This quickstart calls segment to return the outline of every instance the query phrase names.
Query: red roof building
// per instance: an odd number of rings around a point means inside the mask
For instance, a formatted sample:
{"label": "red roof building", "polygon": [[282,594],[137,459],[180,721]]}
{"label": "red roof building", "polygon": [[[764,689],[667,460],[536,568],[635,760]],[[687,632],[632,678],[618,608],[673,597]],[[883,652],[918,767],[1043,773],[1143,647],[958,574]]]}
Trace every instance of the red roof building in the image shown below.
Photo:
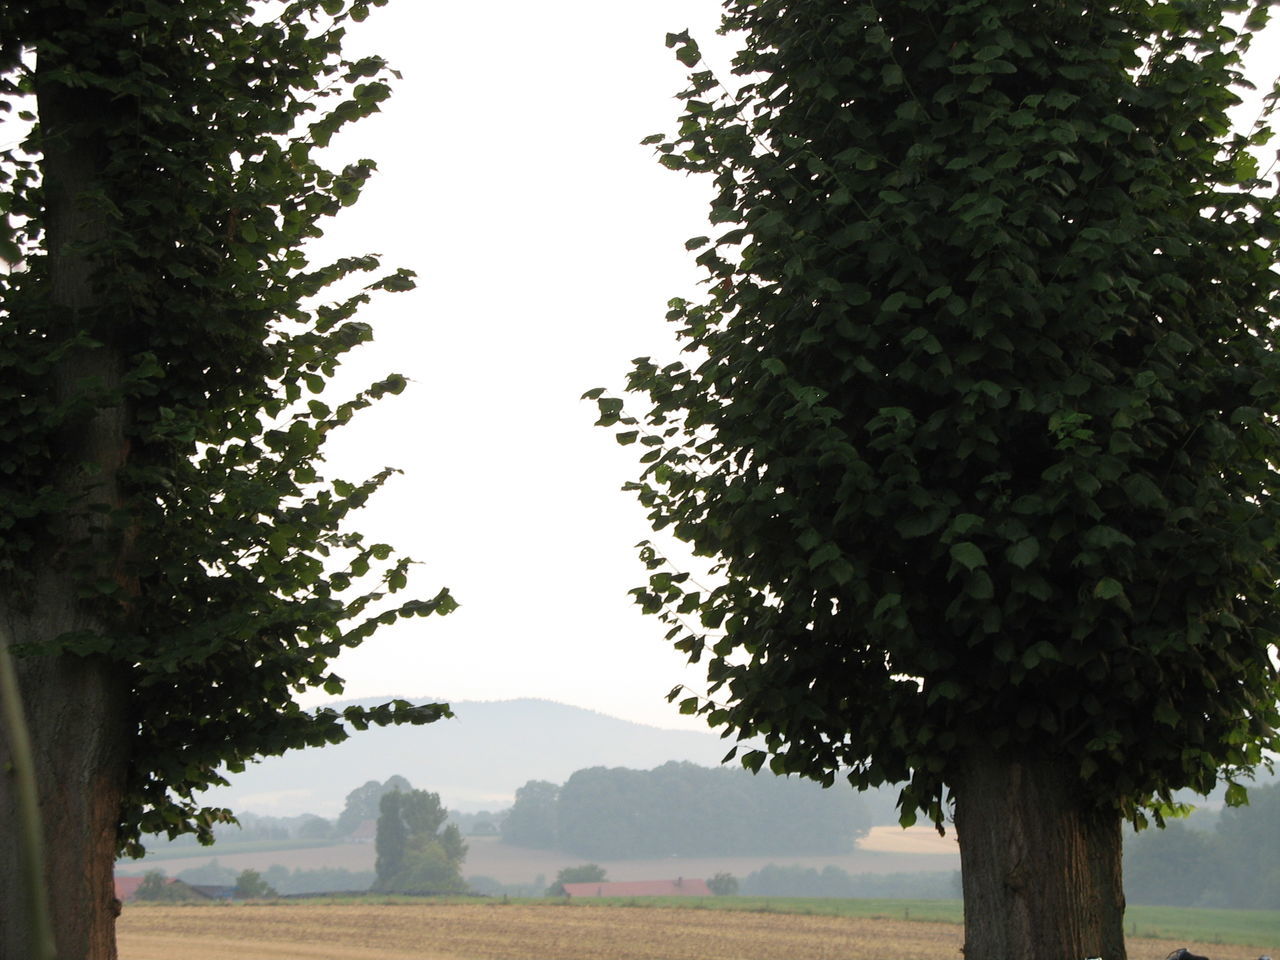
{"label": "red roof building", "polygon": [[712,893],[703,879],[678,878],[673,880],[614,882],[563,883],[566,896],[570,898],[619,897],[693,896],[710,897]]}

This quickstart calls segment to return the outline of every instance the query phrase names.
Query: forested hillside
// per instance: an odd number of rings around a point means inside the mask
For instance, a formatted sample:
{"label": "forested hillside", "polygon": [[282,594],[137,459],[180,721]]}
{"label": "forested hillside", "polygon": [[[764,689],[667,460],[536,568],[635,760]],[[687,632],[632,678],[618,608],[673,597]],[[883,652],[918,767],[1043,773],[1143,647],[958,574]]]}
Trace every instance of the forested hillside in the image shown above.
{"label": "forested hillside", "polygon": [[596,767],[576,771],[561,787],[547,781],[530,781],[517,791],[515,804],[502,825],[503,840],[511,844],[558,849],[593,858],[723,855],[832,854],[849,852],[871,824],[861,797],[847,787],[825,790],[812,781],[751,774],[737,767],[708,768],[685,762],[670,762],[651,770]]}

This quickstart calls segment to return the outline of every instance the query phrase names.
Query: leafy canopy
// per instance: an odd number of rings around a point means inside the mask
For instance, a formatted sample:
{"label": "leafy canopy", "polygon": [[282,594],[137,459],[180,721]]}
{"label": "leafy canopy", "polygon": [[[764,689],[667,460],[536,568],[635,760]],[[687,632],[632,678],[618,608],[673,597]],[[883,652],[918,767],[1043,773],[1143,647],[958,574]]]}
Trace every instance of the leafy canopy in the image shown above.
{"label": "leafy canopy", "polygon": [[669,640],[707,667],[713,700],[684,697],[681,707],[734,735],[764,739],[742,762],[831,781],[843,770],[856,787],[903,782],[903,822],[920,810],[941,823],[944,789],[970,748],[1053,754],[1070,762],[1095,800],[1143,823],[1143,809],[1165,810],[1175,788],[1210,789],[1221,772],[1233,779],[1277,747],[1277,519],[1278,412],[1276,195],[1249,151],[1272,140],[1269,126],[1233,134],[1226,115],[1244,85],[1239,56],[1267,20],[1269,3],[976,0],[729,0],[723,31],[741,35],[736,95],[718,84],[687,33],[667,37],[693,72],[677,134],[650,138],[668,168],[715,177],[711,219],[721,232],[689,241],[710,282],[703,300],[670,302],[687,362],[637,361],[627,386],[650,404],[639,419],[597,389],[602,424],[646,448],[637,493],[654,525],[714,560],[719,585],[707,590],[669,567],[652,543],[641,548],[652,575],[635,599],[670,624]]}
{"label": "leafy canopy", "polygon": [[[58,562],[108,629],[53,638],[24,653],[108,657],[126,672],[136,730],[120,842],[137,853],[141,833],[197,831],[204,840],[229,811],[201,808],[195,795],[256,755],[344,739],[348,723],[427,722],[449,714],[446,705],[415,707],[400,701],[370,709],[303,711],[293,695],[311,688],[340,693],[344,682],[326,666],[335,655],[399,618],[449,612],[456,604],[444,589],[431,600],[389,600],[405,588],[410,561],[346,528],[348,519],[395,471],[352,482],[322,474],[324,439],[376,399],[402,391],[406,379],[393,374],[340,403],[319,396],[347,351],[370,339],[372,330],[354,316],[374,292],[412,289],[412,271],[382,272],[375,254],[314,266],[303,248],[326,220],[354,202],[376,167],[370,159],[329,170],[321,153],[341,128],[374,112],[388,95],[391,72],[380,58],[346,59],[340,48],[347,26],[385,1],[297,0],[266,15],[243,0],[150,0],[143,2],[11,3],[0,10],[0,110],[34,122],[36,84],[64,89],[102,108],[78,135],[94,143],[103,162],[80,200],[99,238],[82,255],[93,270],[94,305],[70,319],[48,308],[45,192],[69,186],[42,180],[43,125],[0,153],[0,255],[21,267],[0,275],[0,584],[7,602],[20,604],[40,565]],[[128,435],[123,504],[104,503],[92,483],[67,483],[60,440],[99,408],[125,408]],[[87,378],[61,397],[55,384],[58,366],[74,351],[113,358],[118,376]],[[58,542],[59,531],[79,525],[93,535]],[[120,562],[104,563],[96,548],[105,542]]]}

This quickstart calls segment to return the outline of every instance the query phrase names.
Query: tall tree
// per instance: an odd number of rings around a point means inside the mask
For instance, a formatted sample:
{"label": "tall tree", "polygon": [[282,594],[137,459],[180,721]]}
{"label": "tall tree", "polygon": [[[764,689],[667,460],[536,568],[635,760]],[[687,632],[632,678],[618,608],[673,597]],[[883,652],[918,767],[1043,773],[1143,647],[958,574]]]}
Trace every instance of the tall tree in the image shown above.
{"label": "tall tree", "polygon": [[[375,166],[365,159],[334,172],[318,156],[341,127],[372,112],[389,92],[387,67],[378,57],[347,61],[339,48],[346,26],[383,0],[297,0],[261,15],[248,0],[29,0],[0,6],[0,109],[30,124],[29,136],[0,154],[0,254],[13,266],[0,275],[0,621],[12,638],[37,764],[59,955],[94,960],[115,957],[112,865],[119,851],[137,852],[143,833],[209,833],[230,811],[203,808],[196,794],[258,754],[341,740],[349,723],[428,722],[448,714],[445,706],[304,711],[293,696],[306,688],[343,689],[327,662],[385,622],[452,609],[447,591],[428,601],[390,601],[405,585],[408,561],[346,529],[346,520],[394,471],[359,483],[321,477],[323,439],[376,399],[405,386],[395,375],[336,405],[316,397],[347,351],[372,335],[353,315],[374,290],[408,290],[412,273],[398,270],[359,287],[358,275],[381,269],[372,255],[312,266],[302,248],[327,218],[355,200]],[[19,910],[15,870],[0,871],[0,956],[35,955]],[[0,743],[0,864],[17,863],[14,803],[6,736]],[[336,282],[334,302],[316,302]]]}
{"label": "tall tree", "polygon": [[383,883],[403,871],[409,841],[409,830],[400,811],[404,794],[397,790],[383,794],[381,798],[375,841],[376,856],[375,869],[378,880]]}
{"label": "tall tree", "polygon": [[422,893],[458,892],[466,889],[461,874],[461,866],[468,848],[455,824],[446,824],[448,812],[442,805],[438,794],[412,789],[402,792],[398,789],[385,794],[381,800],[376,839],[376,880],[372,889],[385,892]]}
{"label": "tall tree", "polygon": [[505,843],[522,846],[544,848],[555,848],[559,842],[558,802],[560,786],[547,781],[534,780],[526,783],[516,791],[514,804],[502,824],[501,831],[502,838]]}
{"label": "tall tree", "polygon": [[385,794],[395,791],[410,791],[412,787],[408,780],[399,775],[394,775],[382,784],[373,779],[353,790],[346,797],[344,808],[336,822],[336,830],[341,835],[350,834],[364,822],[370,820],[376,820],[380,814],[380,803]]}
{"label": "tall tree", "polygon": [[[1268,18],[1266,1],[728,0],[724,29],[743,38],[733,69],[744,85],[731,96],[708,70],[695,69],[678,135],[653,138],[667,166],[716,178],[711,217],[725,232],[689,241],[712,284],[702,302],[674,301],[670,313],[694,361],[637,363],[628,385],[652,404],[640,422],[598,391],[602,423],[649,447],[637,491],[654,524],[716,561],[717,584],[698,588],[645,546],[652,577],[636,599],[671,622],[670,638],[695,661],[706,657],[713,702],[685,696],[681,705],[731,734],[765,741],[742,760],[831,782],[845,770],[856,788],[899,782],[904,823],[922,811],[941,827],[952,803],[963,863],[967,955],[985,960],[1122,958],[1121,823],[1162,817],[1175,789],[1232,782],[1277,746],[1277,554],[1280,356],[1276,355],[1278,204],[1248,149],[1268,142],[1269,129],[1233,135],[1227,114],[1241,85],[1240,53]],[[683,63],[697,67],[700,53],[688,35],[668,37]]]}

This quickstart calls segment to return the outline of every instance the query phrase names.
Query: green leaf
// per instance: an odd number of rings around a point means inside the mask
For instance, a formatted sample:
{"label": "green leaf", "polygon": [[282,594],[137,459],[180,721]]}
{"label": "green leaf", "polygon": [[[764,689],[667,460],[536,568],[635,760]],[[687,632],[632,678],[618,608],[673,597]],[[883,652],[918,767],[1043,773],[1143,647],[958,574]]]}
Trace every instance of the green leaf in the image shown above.
{"label": "green leaf", "polygon": [[1104,600],[1110,600],[1115,599],[1124,595],[1124,590],[1120,582],[1113,578],[1105,577],[1098,581],[1093,592],[1094,597]]}
{"label": "green leaf", "polygon": [[1249,800],[1247,788],[1238,782],[1230,781],[1227,786],[1224,799],[1227,806],[1232,807],[1237,807],[1249,805]]}
{"label": "green leaf", "polygon": [[808,562],[808,566],[811,570],[838,560],[841,556],[841,551],[838,545],[828,541],[811,553]]}
{"label": "green leaf", "polygon": [[987,561],[984,552],[975,544],[967,540],[951,545],[950,554],[952,559],[970,571],[986,565]]}
{"label": "green leaf", "polygon": [[874,607],[872,615],[873,619],[879,619],[887,612],[892,609],[899,607],[901,603],[901,595],[896,593],[891,593],[883,596]]}
{"label": "green leaf", "polygon": [[981,601],[988,601],[994,598],[994,584],[986,570],[975,570],[970,575],[966,587],[967,594],[974,599]]}
{"label": "green leaf", "polygon": [[1039,556],[1040,550],[1039,542],[1033,537],[1028,536],[1022,539],[1007,549],[1005,555],[1009,562],[1020,568],[1025,569]]}

